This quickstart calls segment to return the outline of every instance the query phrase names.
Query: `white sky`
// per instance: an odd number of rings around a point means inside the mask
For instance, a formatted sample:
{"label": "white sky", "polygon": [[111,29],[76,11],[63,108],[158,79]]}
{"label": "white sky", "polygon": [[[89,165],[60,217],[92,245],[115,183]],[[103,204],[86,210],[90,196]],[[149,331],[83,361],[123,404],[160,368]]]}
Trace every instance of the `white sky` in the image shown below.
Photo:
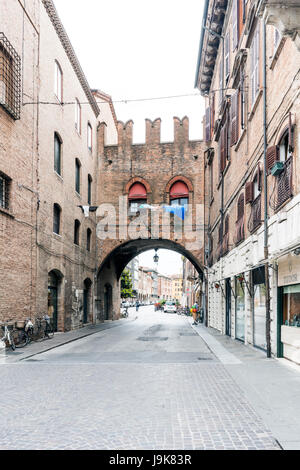
{"label": "white sky", "polygon": [[162,141],[173,141],[173,115],[182,118],[186,115],[190,118],[190,139],[202,139],[202,120],[204,112],[203,100],[194,88],[194,83],[201,27],[203,0],[105,0],[53,0],[91,87],[98,88],[112,96],[113,100],[160,97],[185,94],[197,94],[198,96],[164,100],[145,101],[137,103],[115,104],[118,119],[125,122],[132,118],[134,122],[134,143],[143,142],[145,133],[144,118],[155,119],[160,116],[162,120]]}
{"label": "white sky", "polygon": [[[91,88],[98,88],[111,95],[114,101],[129,99],[161,97],[186,94],[196,94],[196,96],[122,104],[115,103],[117,118],[125,122],[130,119],[134,120],[133,142],[138,143],[145,141],[145,118],[155,119],[159,116],[162,120],[162,141],[173,141],[173,115],[182,118],[186,115],[190,118],[190,140],[202,139],[202,120],[204,113],[204,103],[194,85],[202,18],[203,0],[84,0],[54,0],[58,12],[71,41]],[[166,274],[179,273],[181,268],[181,255],[169,250],[159,250],[159,271]],[[149,267],[154,267],[153,259],[154,251],[150,251],[140,255],[140,264]]]}
{"label": "white sky", "polygon": [[[169,250],[159,249],[157,253],[159,257],[158,268],[159,273],[168,275],[173,274],[178,274],[182,272],[182,255],[173,251]],[[139,262],[140,266],[151,268],[156,268],[153,258],[155,252],[153,249],[143,253],[139,257]]]}

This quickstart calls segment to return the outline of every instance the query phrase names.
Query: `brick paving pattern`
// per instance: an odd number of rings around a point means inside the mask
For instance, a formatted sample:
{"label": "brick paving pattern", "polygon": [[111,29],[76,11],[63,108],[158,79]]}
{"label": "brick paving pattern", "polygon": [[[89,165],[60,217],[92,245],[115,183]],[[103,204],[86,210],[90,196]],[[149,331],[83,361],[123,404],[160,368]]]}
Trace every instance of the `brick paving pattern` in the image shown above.
{"label": "brick paving pattern", "polygon": [[[0,430],[0,449],[7,449],[193,449],[278,449],[277,444],[226,369],[206,347],[200,337],[189,336],[190,327],[184,318],[172,317],[173,338],[191,345],[190,350],[168,351],[164,349],[168,341],[139,341],[140,337],[160,335],[165,337],[169,320],[168,316],[160,328],[139,328],[139,321],[74,342],[62,355],[63,347],[19,363],[1,365],[1,408],[2,426]],[[119,335],[136,335],[130,347],[139,350],[122,352],[113,341]],[[114,351],[97,351],[96,345],[104,350],[109,343]],[[89,355],[83,350],[85,346],[95,351]]]}

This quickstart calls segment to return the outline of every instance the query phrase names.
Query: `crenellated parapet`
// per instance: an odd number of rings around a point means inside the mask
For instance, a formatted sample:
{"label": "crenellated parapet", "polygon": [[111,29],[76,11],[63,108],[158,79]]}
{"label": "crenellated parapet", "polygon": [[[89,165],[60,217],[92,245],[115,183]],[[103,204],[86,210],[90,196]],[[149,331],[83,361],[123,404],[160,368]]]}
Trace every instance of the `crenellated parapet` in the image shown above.
{"label": "crenellated parapet", "polygon": [[[174,129],[174,140],[167,144],[173,144],[176,148],[180,146],[182,148],[189,145],[189,118],[186,116],[181,119],[178,117],[173,117]],[[145,119],[145,144],[136,144],[136,145],[148,147],[159,146],[162,144],[161,139],[161,118],[158,118],[153,121],[149,119]],[[117,122],[118,138],[118,149],[125,151],[132,147],[133,143],[133,128],[134,124],[132,120],[128,120],[126,123],[119,121]],[[98,144],[99,154],[102,154],[105,146],[105,140],[106,124],[103,122],[98,125]]]}

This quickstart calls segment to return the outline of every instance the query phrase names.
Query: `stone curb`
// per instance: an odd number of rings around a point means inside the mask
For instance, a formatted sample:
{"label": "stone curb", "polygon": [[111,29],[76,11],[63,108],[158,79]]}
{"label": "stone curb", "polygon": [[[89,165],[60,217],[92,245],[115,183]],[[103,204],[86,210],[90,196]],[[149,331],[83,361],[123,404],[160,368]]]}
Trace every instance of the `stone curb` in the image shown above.
{"label": "stone curb", "polygon": [[[83,334],[77,337],[65,340],[60,343],[55,345],[51,345],[40,351],[29,354],[24,357],[17,359],[16,362],[20,362],[28,359],[40,354],[42,354],[49,351],[81,339],[108,329],[124,325],[125,323],[134,321],[139,317],[137,316],[133,317],[135,318],[129,319],[124,319],[112,321],[110,323],[102,324],[104,326],[100,328],[95,327],[95,331],[91,331]],[[13,358],[13,355],[9,356]]]}

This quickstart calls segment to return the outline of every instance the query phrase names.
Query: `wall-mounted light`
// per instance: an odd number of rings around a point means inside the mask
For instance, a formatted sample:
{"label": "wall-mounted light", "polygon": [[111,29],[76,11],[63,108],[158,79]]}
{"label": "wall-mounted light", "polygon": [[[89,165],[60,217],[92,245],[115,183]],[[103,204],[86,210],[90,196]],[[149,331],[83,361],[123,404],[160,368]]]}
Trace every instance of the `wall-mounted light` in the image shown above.
{"label": "wall-mounted light", "polygon": [[294,255],[299,256],[300,254],[300,247],[297,248],[293,251]]}
{"label": "wall-mounted light", "polygon": [[158,249],[155,249],[155,254],[153,258],[155,264],[156,263],[157,264],[159,260],[159,257],[157,253]]}

